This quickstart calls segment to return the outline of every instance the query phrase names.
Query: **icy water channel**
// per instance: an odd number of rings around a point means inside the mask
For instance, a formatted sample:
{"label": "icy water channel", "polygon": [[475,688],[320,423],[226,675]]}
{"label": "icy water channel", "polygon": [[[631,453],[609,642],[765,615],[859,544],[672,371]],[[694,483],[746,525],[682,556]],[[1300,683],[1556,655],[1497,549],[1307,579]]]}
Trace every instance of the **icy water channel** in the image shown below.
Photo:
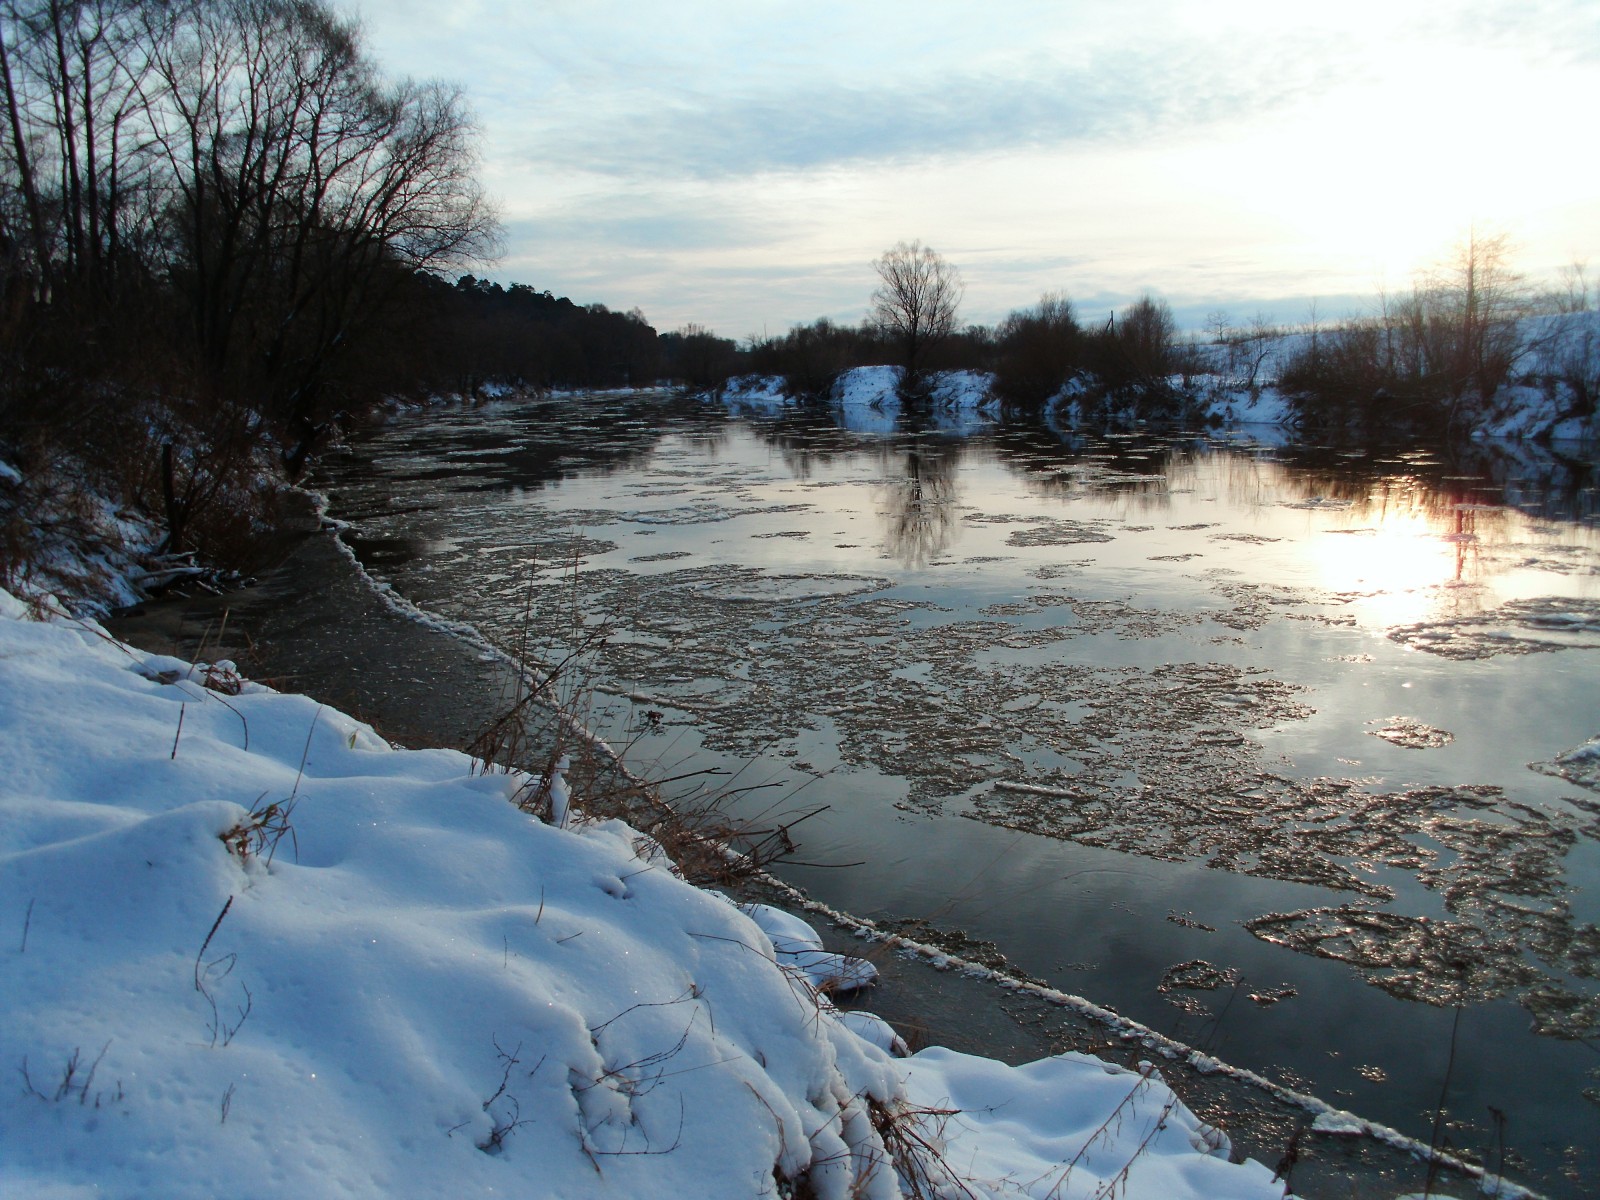
{"label": "icy water channel", "polygon": [[1600,504],[1593,465],[1525,449],[1475,451],[1472,461],[1141,433],[1059,435],[1039,428],[852,432],[823,417],[738,417],[695,403],[640,396],[507,404],[405,417],[323,467],[319,480],[367,569],[423,608],[471,623],[501,644],[555,662],[601,628],[606,642],[584,654],[585,717],[658,779],[715,767],[739,772],[731,804],[748,812],[825,810],[796,830],[805,863],[780,872],[820,900],[1086,997],[1231,1061],[1428,1142],[1460,1014],[1446,1097],[1448,1143],[1554,1195],[1600,1195],[1600,757],[1580,749],[1600,732]]}

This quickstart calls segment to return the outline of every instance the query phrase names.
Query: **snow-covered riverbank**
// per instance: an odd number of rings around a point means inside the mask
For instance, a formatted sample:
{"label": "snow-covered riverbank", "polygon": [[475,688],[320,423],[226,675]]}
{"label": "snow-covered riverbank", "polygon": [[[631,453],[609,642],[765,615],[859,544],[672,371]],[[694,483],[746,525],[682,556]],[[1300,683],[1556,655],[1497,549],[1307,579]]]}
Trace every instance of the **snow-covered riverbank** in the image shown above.
{"label": "snow-covered riverbank", "polygon": [[795,927],[682,883],[633,831],[615,821],[553,829],[513,805],[518,777],[480,774],[456,751],[396,751],[364,725],[328,707],[115,643],[92,623],[35,618],[6,594],[0,598],[0,722],[4,721],[0,917],[8,931],[0,1056],[15,1072],[0,1140],[0,1180],[9,1196],[424,1195],[500,1191],[545,1195],[763,1195],[809,1186],[820,1196],[902,1194],[912,1154],[948,1194],[1126,1195],[1279,1197],[1283,1189],[1260,1164],[1229,1165],[1223,1139],[1197,1122],[1156,1078],[1069,1054],[1018,1069],[937,1049],[894,1059],[870,1020],[839,1020],[796,963]]}
{"label": "snow-covered riverbank", "polygon": [[[1593,392],[1600,378],[1600,311],[1523,317],[1516,325],[1515,343],[1521,347],[1505,382],[1464,426],[1474,438],[1592,444],[1600,435],[1600,412],[1593,411]],[[1299,404],[1280,384],[1286,368],[1316,340],[1315,332],[1270,332],[1188,347],[1189,369],[1164,381],[1173,398],[1182,397],[1181,418],[1192,425],[1246,430],[1255,439],[1271,443],[1300,427]],[[898,367],[866,366],[845,370],[834,382],[828,401],[844,427],[862,433],[892,433],[900,415]],[[931,429],[958,432],[1001,409],[992,376],[982,371],[963,370],[932,373],[929,411],[921,418]],[[1091,377],[1076,377],[1045,405],[1045,416],[1060,426],[1099,426],[1109,415]],[[749,375],[730,379],[720,392],[723,400],[736,410],[774,412],[795,404],[781,375]]]}

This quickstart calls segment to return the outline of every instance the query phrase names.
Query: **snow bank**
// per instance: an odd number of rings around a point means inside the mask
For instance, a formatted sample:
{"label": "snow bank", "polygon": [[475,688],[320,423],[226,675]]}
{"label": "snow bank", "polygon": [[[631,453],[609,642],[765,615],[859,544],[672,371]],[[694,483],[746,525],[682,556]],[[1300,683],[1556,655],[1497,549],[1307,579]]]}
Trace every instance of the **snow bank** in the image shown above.
{"label": "snow bank", "polygon": [[223,664],[195,666],[121,646],[89,622],[29,619],[25,606],[0,591],[0,922],[6,986],[0,994],[0,1059],[12,1080],[0,1129],[0,1190],[8,1196],[416,1196],[505,1194],[645,1197],[778,1195],[778,1178],[804,1179],[818,1197],[900,1195],[890,1155],[906,1128],[942,1138],[973,1194],[1090,1195],[1092,1179],[1120,1177],[1130,1197],[1281,1196],[1262,1169],[1216,1158],[1222,1139],[1199,1124],[1160,1083],[1070,1055],[1016,1070],[939,1051],[895,1060],[893,1034],[868,1015],[838,1015],[806,977],[822,947],[807,925],[774,909],[738,907],[679,880],[646,840],[618,821],[547,827],[509,803],[523,778],[480,774],[456,751],[397,751],[364,724],[312,701],[242,681]]}
{"label": "snow bank", "polygon": [[[902,407],[898,391],[902,370],[891,366],[869,366],[854,368],[842,374],[835,383],[833,401],[846,428],[859,432],[887,433],[897,429]],[[931,428],[947,432],[969,432],[983,424],[980,416],[992,407],[991,377],[984,373],[969,371],[934,372],[929,378],[931,406],[927,418]]]}
{"label": "snow bank", "polygon": [[0,459],[0,513],[27,525],[30,538],[26,559],[17,566],[13,586],[31,597],[71,596],[79,613],[101,615],[144,598],[143,588],[184,575],[200,574],[191,555],[157,555],[164,534],[158,523],[148,516],[119,507],[88,483],[79,465],[64,461],[45,473],[47,478],[31,480],[12,465]]}
{"label": "snow bank", "polygon": [[764,375],[746,375],[729,378],[724,385],[720,394],[723,401],[732,408],[768,413],[778,412],[791,404],[792,400],[785,391],[785,381],[782,376]]}
{"label": "snow bank", "polygon": [[[1536,439],[1563,442],[1588,442],[1600,438],[1600,413],[1578,416],[1587,406],[1584,399],[1600,391],[1600,311],[1530,316],[1517,321],[1516,342],[1525,349],[1511,368],[1511,376],[1477,413],[1472,433],[1478,439]],[[1210,418],[1225,425],[1293,428],[1294,408],[1277,387],[1286,366],[1308,349],[1312,335],[1303,330],[1195,347],[1204,373],[1192,378],[1192,391],[1203,400]],[[1324,336],[1339,336],[1337,325]]]}
{"label": "snow bank", "polygon": [[1474,431],[1474,437],[1512,440],[1530,438],[1560,442],[1588,442],[1600,439],[1600,413],[1579,416],[1600,390],[1600,311],[1528,317],[1519,323],[1518,338],[1527,350],[1513,366],[1512,379],[1494,394]]}
{"label": "snow bank", "polygon": [[[889,434],[899,429],[901,406],[898,390],[902,369],[892,365],[855,367],[842,373],[835,382],[829,402],[843,428],[856,433]],[[927,422],[932,429],[947,432],[970,432],[984,423],[980,416],[993,409],[992,378],[987,373],[968,371],[934,372],[930,377],[931,407]],[[720,393],[724,402],[736,410],[774,414],[795,403],[786,393],[784,377],[751,375],[731,378]]]}
{"label": "snow bank", "polygon": [[1229,1142],[1225,1136],[1199,1122],[1162,1083],[1159,1073],[1148,1062],[1135,1072],[1082,1054],[1066,1053],[1016,1068],[937,1047],[922,1051],[908,1062],[905,1087],[914,1105],[935,1112],[952,1112],[943,1126],[947,1162],[959,1162],[967,1172],[968,1186],[975,1184],[986,1193],[1056,1198],[1103,1197],[1126,1194],[1161,1196],[1282,1195],[1284,1190],[1266,1167],[1252,1161],[1236,1166],[1228,1162]]}
{"label": "snow bank", "polygon": [[1290,401],[1273,385],[1251,389],[1225,378],[1202,380],[1200,387],[1205,417],[1209,422],[1228,428],[1248,428],[1253,435],[1263,432],[1269,437],[1280,432],[1286,434],[1295,425],[1295,414]]}

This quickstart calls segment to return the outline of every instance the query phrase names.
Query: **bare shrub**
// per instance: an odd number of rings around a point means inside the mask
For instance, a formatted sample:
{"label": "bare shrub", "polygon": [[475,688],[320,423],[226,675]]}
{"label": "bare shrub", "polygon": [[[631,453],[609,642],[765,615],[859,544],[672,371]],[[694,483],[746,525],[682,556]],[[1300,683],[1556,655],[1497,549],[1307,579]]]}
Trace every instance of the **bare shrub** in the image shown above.
{"label": "bare shrub", "polygon": [[295,845],[295,837],[291,820],[298,797],[292,797],[285,801],[273,801],[259,807],[218,836],[228,851],[243,863],[252,857],[261,858],[269,867],[279,844],[287,836]]}
{"label": "bare shrub", "polygon": [[1034,307],[1012,312],[997,329],[994,368],[996,391],[1008,405],[1025,410],[1040,410],[1084,364],[1085,338],[1070,300],[1062,293],[1046,293]]}
{"label": "bare shrub", "polygon": [[809,325],[797,325],[772,347],[776,370],[784,376],[789,394],[804,399],[827,399],[831,394],[835,383],[841,374],[854,364],[860,338],[857,332],[822,318]]}
{"label": "bare shrub", "polygon": [[1286,364],[1279,382],[1294,397],[1304,422],[1317,426],[1442,433],[1466,428],[1475,414],[1487,406],[1527,349],[1519,322],[1531,309],[1524,279],[1510,268],[1510,245],[1504,236],[1484,237],[1472,231],[1443,265],[1418,275],[1409,293],[1398,297],[1381,295],[1378,315],[1352,320],[1329,332],[1319,332]]}
{"label": "bare shrub", "polygon": [[1141,415],[1164,416],[1175,411],[1181,399],[1167,381],[1179,364],[1176,349],[1176,322],[1167,303],[1147,294],[1088,337],[1084,361],[1110,400],[1128,404]]}
{"label": "bare shrub", "polygon": [[125,1099],[120,1081],[111,1089],[94,1090],[94,1083],[97,1072],[110,1046],[109,1040],[91,1062],[85,1063],[81,1049],[75,1047],[63,1064],[59,1078],[48,1091],[35,1082],[31,1074],[27,1057],[23,1058],[19,1070],[26,1093],[40,1100],[59,1103],[75,1097],[80,1106],[98,1108]]}

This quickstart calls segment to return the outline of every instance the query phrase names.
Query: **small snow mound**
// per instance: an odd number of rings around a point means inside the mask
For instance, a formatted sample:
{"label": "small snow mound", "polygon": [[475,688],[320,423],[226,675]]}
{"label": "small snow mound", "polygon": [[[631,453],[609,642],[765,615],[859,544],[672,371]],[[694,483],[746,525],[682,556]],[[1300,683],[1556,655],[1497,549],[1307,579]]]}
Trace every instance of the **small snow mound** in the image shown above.
{"label": "small snow mound", "polygon": [[862,1010],[839,1010],[834,1013],[836,1019],[863,1040],[896,1057],[908,1057],[910,1053],[908,1045],[887,1021],[873,1013]]}
{"label": "small snow mound", "polygon": [[878,969],[866,960],[826,951],[820,936],[808,923],[793,915],[768,905],[751,903],[740,907],[769,937],[779,964],[795,970],[805,977],[813,988],[823,993],[843,993],[857,991],[872,985],[878,978]]}
{"label": "small snow mound", "polygon": [[993,402],[992,386],[993,378],[989,373],[966,370],[939,373],[934,378],[931,393],[935,406],[973,412],[983,409]]}
{"label": "small snow mound", "polygon": [[843,373],[835,383],[833,397],[836,404],[847,413],[858,412],[865,409],[893,412],[899,409],[898,389],[902,373],[901,368],[879,365],[852,368]]}
{"label": "small snow mound", "polygon": [[[1118,1193],[1129,1197],[1198,1197],[1281,1200],[1284,1191],[1266,1167],[1253,1161],[1233,1165],[1226,1160],[1225,1139],[1198,1119],[1152,1071],[1107,1070],[1104,1062],[1084,1054],[1066,1053],[1015,1068],[938,1047],[922,1050],[900,1064],[907,1094],[914,1104],[934,1112],[960,1111],[942,1127],[945,1161],[964,1165],[968,1185],[979,1195],[1084,1196]],[[1105,1130],[1114,1126],[1122,1133],[1113,1145],[1099,1141]]]}
{"label": "small snow mound", "polygon": [[1360,1136],[1370,1131],[1368,1123],[1347,1112],[1341,1111],[1329,1111],[1318,1114],[1310,1126],[1314,1132],[1332,1135],[1349,1136]]}
{"label": "small snow mound", "polygon": [[746,375],[733,377],[726,381],[721,392],[723,402],[733,407],[769,412],[778,411],[788,406],[791,402],[784,389],[785,382],[782,376],[772,375]]}

